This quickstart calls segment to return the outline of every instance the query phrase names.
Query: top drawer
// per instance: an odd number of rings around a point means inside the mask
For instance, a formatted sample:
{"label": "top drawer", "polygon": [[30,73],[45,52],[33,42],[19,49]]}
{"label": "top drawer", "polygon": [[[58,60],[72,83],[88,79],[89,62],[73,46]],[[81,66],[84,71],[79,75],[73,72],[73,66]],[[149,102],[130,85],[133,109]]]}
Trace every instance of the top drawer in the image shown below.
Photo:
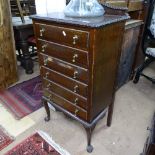
{"label": "top drawer", "polygon": [[89,32],[85,31],[78,30],[67,28],[44,24],[36,23],[35,26],[36,30],[36,34],[39,38],[54,42],[66,45],[77,48],[81,49],[88,50],[89,46]]}

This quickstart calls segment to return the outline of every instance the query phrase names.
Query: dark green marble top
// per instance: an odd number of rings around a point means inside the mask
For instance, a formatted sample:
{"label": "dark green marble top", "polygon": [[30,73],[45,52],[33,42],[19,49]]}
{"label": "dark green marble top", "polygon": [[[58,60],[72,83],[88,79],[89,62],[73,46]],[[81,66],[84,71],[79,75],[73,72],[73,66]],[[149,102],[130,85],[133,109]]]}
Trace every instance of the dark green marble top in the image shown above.
{"label": "dark green marble top", "polygon": [[108,24],[113,24],[111,23],[119,22],[124,20],[129,19],[129,18],[128,14],[122,15],[105,15],[98,17],[89,17],[85,18],[87,17],[82,18],[76,17],[72,18],[74,17],[68,17],[63,14],[65,13],[52,12],[54,13],[46,14],[36,15],[32,15],[31,18],[33,19],[52,22],[65,24],[74,25],[85,27],[98,28],[104,26]]}

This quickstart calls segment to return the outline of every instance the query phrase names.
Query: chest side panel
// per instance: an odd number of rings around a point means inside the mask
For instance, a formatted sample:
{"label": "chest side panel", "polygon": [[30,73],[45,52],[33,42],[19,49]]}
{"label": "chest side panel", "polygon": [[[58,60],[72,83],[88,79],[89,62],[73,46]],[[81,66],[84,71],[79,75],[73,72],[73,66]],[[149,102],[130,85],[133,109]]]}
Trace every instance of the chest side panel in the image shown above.
{"label": "chest side panel", "polygon": [[121,49],[122,40],[123,36],[124,28],[124,22],[119,22],[121,23],[111,24],[113,25],[108,25],[100,29],[97,29],[95,33],[94,44],[94,49],[93,53],[94,57],[93,78],[92,102],[91,113],[91,120],[95,117],[110,104],[114,93],[115,86],[116,74],[118,66]]}

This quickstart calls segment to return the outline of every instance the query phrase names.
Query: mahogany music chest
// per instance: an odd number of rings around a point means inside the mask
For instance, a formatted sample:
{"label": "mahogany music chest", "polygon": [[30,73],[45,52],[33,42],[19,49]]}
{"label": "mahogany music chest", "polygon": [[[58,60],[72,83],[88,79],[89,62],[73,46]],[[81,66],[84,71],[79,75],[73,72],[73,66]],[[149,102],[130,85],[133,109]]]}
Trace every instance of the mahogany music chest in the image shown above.
{"label": "mahogany music chest", "polygon": [[125,21],[128,17],[127,15],[106,15],[95,18],[72,18],[66,17],[61,13],[52,13],[48,15],[38,15],[32,16],[37,44],[41,75],[43,84],[44,95],[43,96],[43,101],[47,114],[46,121],[50,120],[50,111],[47,102],[53,105],[58,110],[63,112],[83,124],[87,132],[88,142],[87,151],[90,152],[94,149],[91,145],[91,134],[98,120],[102,118],[109,107],[108,118],[107,124],[110,126],[111,122],[114,98],[115,90],[115,83],[120,54]]}

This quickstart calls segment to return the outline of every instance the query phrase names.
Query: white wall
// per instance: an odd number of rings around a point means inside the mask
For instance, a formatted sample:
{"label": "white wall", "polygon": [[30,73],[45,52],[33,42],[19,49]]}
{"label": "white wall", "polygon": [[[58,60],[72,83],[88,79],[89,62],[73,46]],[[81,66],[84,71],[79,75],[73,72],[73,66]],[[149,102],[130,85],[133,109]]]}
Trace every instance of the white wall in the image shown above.
{"label": "white wall", "polygon": [[66,0],[35,0],[36,6],[37,15],[38,14],[45,14],[53,12],[62,12],[64,9],[66,5]]}

